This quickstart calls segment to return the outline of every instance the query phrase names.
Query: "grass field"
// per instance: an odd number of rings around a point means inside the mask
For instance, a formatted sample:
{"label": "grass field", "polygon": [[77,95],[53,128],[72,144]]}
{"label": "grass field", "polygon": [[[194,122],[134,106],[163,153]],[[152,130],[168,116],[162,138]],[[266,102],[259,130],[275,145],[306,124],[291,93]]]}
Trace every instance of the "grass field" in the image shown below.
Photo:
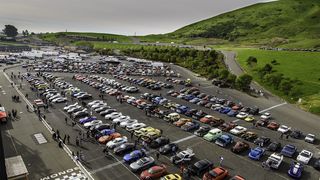
{"label": "grass field", "polygon": [[301,106],[305,109],[309,110],[315,113],[320,114],[320,52],[303,52],[281,51],[270,51],[254,49],[246,48],[240,48],[238,49],[234,49],[237,53],[237,59],[240,64],[245,70],[245,71],[253,76],[255,80],[264,86],[269,90],[274,93],[290,101],[284,94],[279,91],[275,90],[271,87],[266,84],[259,79],[257,74],[252,70],[255,70],[247,65],[246,61],[249,56],[253,56],[257,58],[258,62],[255,68],[262,67],[266,64],[272,62],[270,61],[275,60],[280,64],[276,65],[273,65],[273,69],[278,72],[283,73],[285,77],[288,77],[292,79],[298,79],[303,83],[300,88],[303,94]]}

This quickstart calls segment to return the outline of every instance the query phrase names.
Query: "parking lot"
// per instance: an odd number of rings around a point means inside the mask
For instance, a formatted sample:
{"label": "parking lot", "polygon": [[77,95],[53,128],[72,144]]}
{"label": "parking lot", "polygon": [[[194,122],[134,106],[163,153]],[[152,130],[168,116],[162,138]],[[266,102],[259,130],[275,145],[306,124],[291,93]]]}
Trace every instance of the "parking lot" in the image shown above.
{"label": "parking lot", "polygon": [[[244,120],[231,117],[212,109],[192,103],[181,98],[171,96],[167,91],[175,91],[180,95],[180,90],[187,86],[170,81],[160,72],[151,71],[153,76],[147,76],[149,73],[141,74],[135,74],[125,75],[122,70],[128,70],[128,68],[123,69],[111,68],[105,72],[90,71],[90,74],[84,73],[86,71],[81,71],[82,80],[77,80],[74,75],[81,72],[48,72],[57,78],[61,78],[61,81],[70,83],[81,91],[86,92],[92,96],[92,99],[84,100],[79,100],[76,98],[71,98],[71,94],[66,94],[67,104],[87,102],[100,99],[103,94],[103,101],[113,108],[132,119],[136,119],[140,122],[162,131],[162,135],[170,139],[170,142],[176,143],[179,148],[178,152],[191,148],[195,154],[188,166],[202,159],[207,159],[212,162],[216,168],[223,156],[221,166],[229,171],[229,178],[236,175],[240,175],[247,179],[290,179],[287,172],[290,168],[290,164],[295,160],[299,152],[304,149],[311,151],[314,155],[309,164],[304,166],[303,179],[319,179],[320,173],[312,167],[319,155],[319,139],[312,144],[305,142],[303,137],[296,139],[289,137],[287,140],[285,134],[282,138],[280,132],[259,126],[255,127],[252,122],[248,122]],[[135,96],[135,102],[139,100],[151,105],[156,96],[167,99],[172,104],[186,105],[188,110],[193,109],[200,110],[205,113],[246,128],[248,131],[256,133],[259,138],[263,136],[270,138],[270,142],[280,142],[282,147],[277,150],[279,154],[284,145],[291,144],[297,147],[297,151],[292,158],[285,157],[278,170],[273,170],[262,168],[262,162],[266,161],[269,156],[272,152],[266,151],[259,160],[253,160],[248,157],[250,148],[239,154],[232,153],[231,149],[237,141],[244,141],[239,135],[231,135],[235,141],[224,148],[217,145],[193,134],[194,130],[190,131],[185,131],[175,125],[155,116],[154,111],[144,108],[140,109],[136,107],[139,103],[132,103]],[[52,103],[54,107],[49,107],[48,112],[41,110],[45,115],[45,119],[54,129],[58,129],[62,134],[70,133],[71,142],[68,146],[75,152],[81,150],[84,156],[83,163],[90,173],[98,179],[134,179],[139,178],[140,173],[133,173],[130,169],[129,165],[123,161],[123,156],[112,154],[106,157],[103,152],[105,145],[100,144],[93,138],[84,138],[81,146],[77,146],[75,139],[80,137],[80,133],[84,134],[88,131],[79,122],[74,128],[71,124],[71,119],[69,114],[63,110],[65,103]],[[198,91],[219,99],[228,99],[222,102],[225,103],[230,99],[234,104],[252,108],[258,106],[261,113],[270,112],[272,119],[270,120],[291,127],[291,131],[295,130],[299,130],[306,134],[311,133],[319,137],[318,131],[320,126],[314,125],[312,120],[306,120],[305,126],[299,126],[298,119],[290,118],[293,114],[287,114],[294,110],[283,111],[285,103],[274,104],[275,100],[257,99],[253,99],[243,94],[242,97],[236,96],[240,93],[232,90],[213,87],[210,83],[200,80],[193,76],[189,75],[184,71],[172,65],[171,70],[179,72],[183,77],[176,77],[176,73],[170,78],[183,80],[191,79]],[[152,156],[155,160],[157,165],[165,164],[167,168],[168,173],[180,173],[180,166],[171,164],[170,159],[171,155],[160,155],[159,159],[156,159],[157,149],[148,148],[146,154]],[[114,93],[99,91],[99,88],[93,88],[94,84],[104,84],[110,88],[113,86],[106,84],[106,79],[110,80],[114,84],[116,81],[118,87],[122,86],[137,87],[139,92],[131,91],[128,89],[113,91]],[[21,91],[25,94],[28,94],[28,99],[33,100],[40,98],[40,91],[32,91],[28,82],[24,80]],[[116,131],[128,138],[128,142],[134,143],[138,137],[131,137],[130,133],[124,129],[116,125]],[[150,86],[136,83],[128,78],[140,79],[141,78],[149,78],[148,82],[159,82],[159,84]],[[157,104],[157,108],[171,113],[175,111],[177,106],[166,107],[166,103]],[[8,74],[19,71],[23,74],[27,73],[27,68],[17,67],[18,68],[8,70]],[[210,126],[199,121],[202,116],[197,120],[193,117],[188,117],[181,113],[181,117],[190,119],[202,126]],[[70,87],[52,87],[53,82],[46,79],[46,83],[59,92]],[[113,123],[93,111],[93,115],[104,122],[112,124]],[[155,94],[152,98],[140,98],[143,93]],[[117,100],[118,91],[123,96],[123,102]],[[252,148],[258,147],[253,142],[246,141]],[[136,149],[141,149],[143,145],[139,142]],[[203,176],[192,176],[193,179],[201,179]],[[260,119],[260,115],[255,115],[256,122]],[[36,72],[31,68],[31,74],[35,76]],[[165,88],[166,83],[173,86]],[[86,78],[88,83],[82,81]],[[225,134],[231,134],[228,132],[222,132]],[[263,148],[266,148],[268,144],[265,144]],[[68,119],[66,124],[64,118]],[[93,70],[97,65],[93,65]],[[95,82],[89,86],[90,82]],[[44,78],[40,76],[39,79]]]}

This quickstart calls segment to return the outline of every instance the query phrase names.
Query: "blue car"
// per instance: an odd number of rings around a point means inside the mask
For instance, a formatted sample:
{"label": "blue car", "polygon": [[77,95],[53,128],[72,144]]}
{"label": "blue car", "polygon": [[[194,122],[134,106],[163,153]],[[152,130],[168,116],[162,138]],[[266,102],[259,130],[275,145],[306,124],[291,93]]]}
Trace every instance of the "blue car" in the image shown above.
{"label": "blue car", "polygon": [[236,110],[232,110],[230,111],[226,114],[230,117],[235,117],[238,113],[238,111]]}
{"label": "blue car", "polygon": [[191,103],[195,104],[199,102],[200,100],[201,102],[201,99],[196,97],[188,101]]}
{"label": "blue car", "polygon": [[131,163],[138,160],[139,159],[145,156],[145,152],[142,148],[142,150],[135,150],[128,154],[124,155],[123,159],[126,163],[130,164]]}
{"label": "blue car", "polygon": [[263,148],[257,147],[253,149],[252,148],[249,154],[248,155],[250,159],[256,160],[260,160],[260,159],[263,155],[265,151]]}
{"label": "blue car", "polygon": [[189,101],[195,98],[195,96],[191,94],[187,95],[183,98],[187,101]]}
{"label": "blue car", "polygon": [[288,175],[296,179],[299,179],[302,175],[303,169],[303,165],[301,163],[297,162],[293,162],[292,164],[291,162],[290,169],[288,171]]}
{"label": "blue car", "polygon": [[104,129],[102,130],[94,136],[96,137],[94,138],[98,139],[103,136],[113,134],[111,133],[115,133],[115,129]]}
{"label": "blue car", "polygon": [[181,105],[182,106],[179,106],[176,110],[177,113],[182,114],[186,113],[189,109],[189,107]]}
{"label": "blue car", "polygon": [[224,147],[228,146],[228,145],[233,143],[233,141],[234,141],[232,136],[227,134],[224,134],[222,135],[216,139],[215,144],[220,145],[218,146]]}
{"label": "blue car", "polygon": [[297,149],[294,145],[288,144],[289,145],[285,145],[281,151],[281,154],[288,157],[293,157],[293,156],[297,150]]}
{"label": "blue car", "polygon": [[199,129],[200,125],[198,122],[192,121],[193,122],[189,122],[185,123],[182,127],[181,125],[181,129],[183,129],[185,131],[190,131],[194,130]]}
{"label": "blue car", "polygon": [[219,112],[223,114],[226,114],[230,112],[231,110],[231,108],[229,107],[224,107],[220,109]]}
{"label": "blue car", "polygon": [[93,116],[91,117],[87,117],[79,119],[79,123],[82,124],[93,121],[93,120],[97,120],[97,117]]}

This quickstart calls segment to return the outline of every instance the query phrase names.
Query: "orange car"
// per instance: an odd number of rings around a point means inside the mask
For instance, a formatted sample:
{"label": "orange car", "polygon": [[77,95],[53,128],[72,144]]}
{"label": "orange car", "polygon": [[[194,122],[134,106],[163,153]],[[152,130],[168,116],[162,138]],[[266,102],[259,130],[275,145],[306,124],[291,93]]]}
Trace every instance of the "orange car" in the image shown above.
{"label": "orange car", "polygon": [[209,124],[214,121],[219,120],[221,119],[211,115],[207,115],[205,116],[204,117],[200,119],[200,122],[204,123]]}
{"label": "orange car", "polygon": [[116,132],[114,133],[113,133],[110,135],[103,136],[98,139],[98,142],[102,144],[105,144],[110,141],[116,138],[121,137],[121,134]]}
{"label": "orange car", "polygon": [[221,167],[217,167],[211,170],[212,171],[207,172],[204,174],[202,179],[205,180],[221,180],[225,179],[228,175],[228,170],[225,169]]}
{"label": "orange car", "polygon": [[276,123],[278,122],[273,121],[271,122],[267,125],[267,129],[268,128],[272,130],[277,130],[279,128],[280,124]]}
{"label": "orange car", "polygon": [[177,125],[175,126],[180,127],[184,125],[185,123],[193,121],[190,119],[184,118],[180,118],[180,119],[172,124]]}

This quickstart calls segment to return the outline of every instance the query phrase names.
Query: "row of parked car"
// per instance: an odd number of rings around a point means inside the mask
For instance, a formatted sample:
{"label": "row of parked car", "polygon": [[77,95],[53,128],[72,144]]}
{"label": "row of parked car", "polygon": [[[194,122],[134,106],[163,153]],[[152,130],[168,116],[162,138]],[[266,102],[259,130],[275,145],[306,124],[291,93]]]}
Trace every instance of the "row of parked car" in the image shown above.
{"label": "row of parked car", "polygon": [[[112,112],[109,114],[105,115],[105,119],[109,119],[116,123],[118,122],[117,118],[122,115],[124,122],[120,122],[120,127],[124,127],[128,131],[132,131],[131,127],[125,127],[126,122],[134,123],[133,127],[135,131],[134,130],[134,135],[138,137],[142,135],[142,139],[149,143],[149,147],[158,147],[162,145],[159,149],[159,153],[166,154],[177,150],[173,149],[178,149],[177,145],[173,143],[169,143],[168,139],[162,137],[158,137],[160,131],[152,127],[145,127],[145,124],[136,122],[136,120],[129,120],[128,117],[123,116],[120,112]],[[213,167],[211,162],[207,160],[201,160],[189,168],[193,167],[194,169],[192,174],[197,175],[202,175],[204,172],[206,177],[212,176],[207,173],[209,173],[209,169]],[[170,158],[173,164],[178,164],[184,162],[189,162],[192,158],[193,154],[194,155],[190,149],[188,149],[178,153]],[[149,108],[152,109],[152,104],[141,105],[143,104],[141,99],[137,100],[135,97],[126,95],[122,97],[127,103],[137,107],[145,110]],[[217,177],[223,177],[227,176],[228,172],[227,170],[217,166],[218,169],[215,168],[211,170],[216,172],[219,168],[224,170],[223,173],[217,173]],[[193,129],[191,125],[189,129],[187,124],[187,122],[185,126],[187,131],[191,131]],[[102,115],[104,115],[103,111],[97,110]],[[108,113],[115,110],[107,110]],[[147,135],[143,135],[147,132]],[[104,142],[103,140],[98,142]],[[210,162],[209,164],[205,162]],[[199,169],[196,168],[199,167]],[[239,177],[241,176],[236,176]]]}
{"label": "row of parked car", "polygon": [[113,77],[121,80],[126,81],[131,83],[136,84],[140,86],[145,87],[152,90],[159,90],[163,88],[169,89],[174,87],[172,86],[174,85],[167,83],[166,83],[149,78],[134,78],[124,75],[113,75]]}

